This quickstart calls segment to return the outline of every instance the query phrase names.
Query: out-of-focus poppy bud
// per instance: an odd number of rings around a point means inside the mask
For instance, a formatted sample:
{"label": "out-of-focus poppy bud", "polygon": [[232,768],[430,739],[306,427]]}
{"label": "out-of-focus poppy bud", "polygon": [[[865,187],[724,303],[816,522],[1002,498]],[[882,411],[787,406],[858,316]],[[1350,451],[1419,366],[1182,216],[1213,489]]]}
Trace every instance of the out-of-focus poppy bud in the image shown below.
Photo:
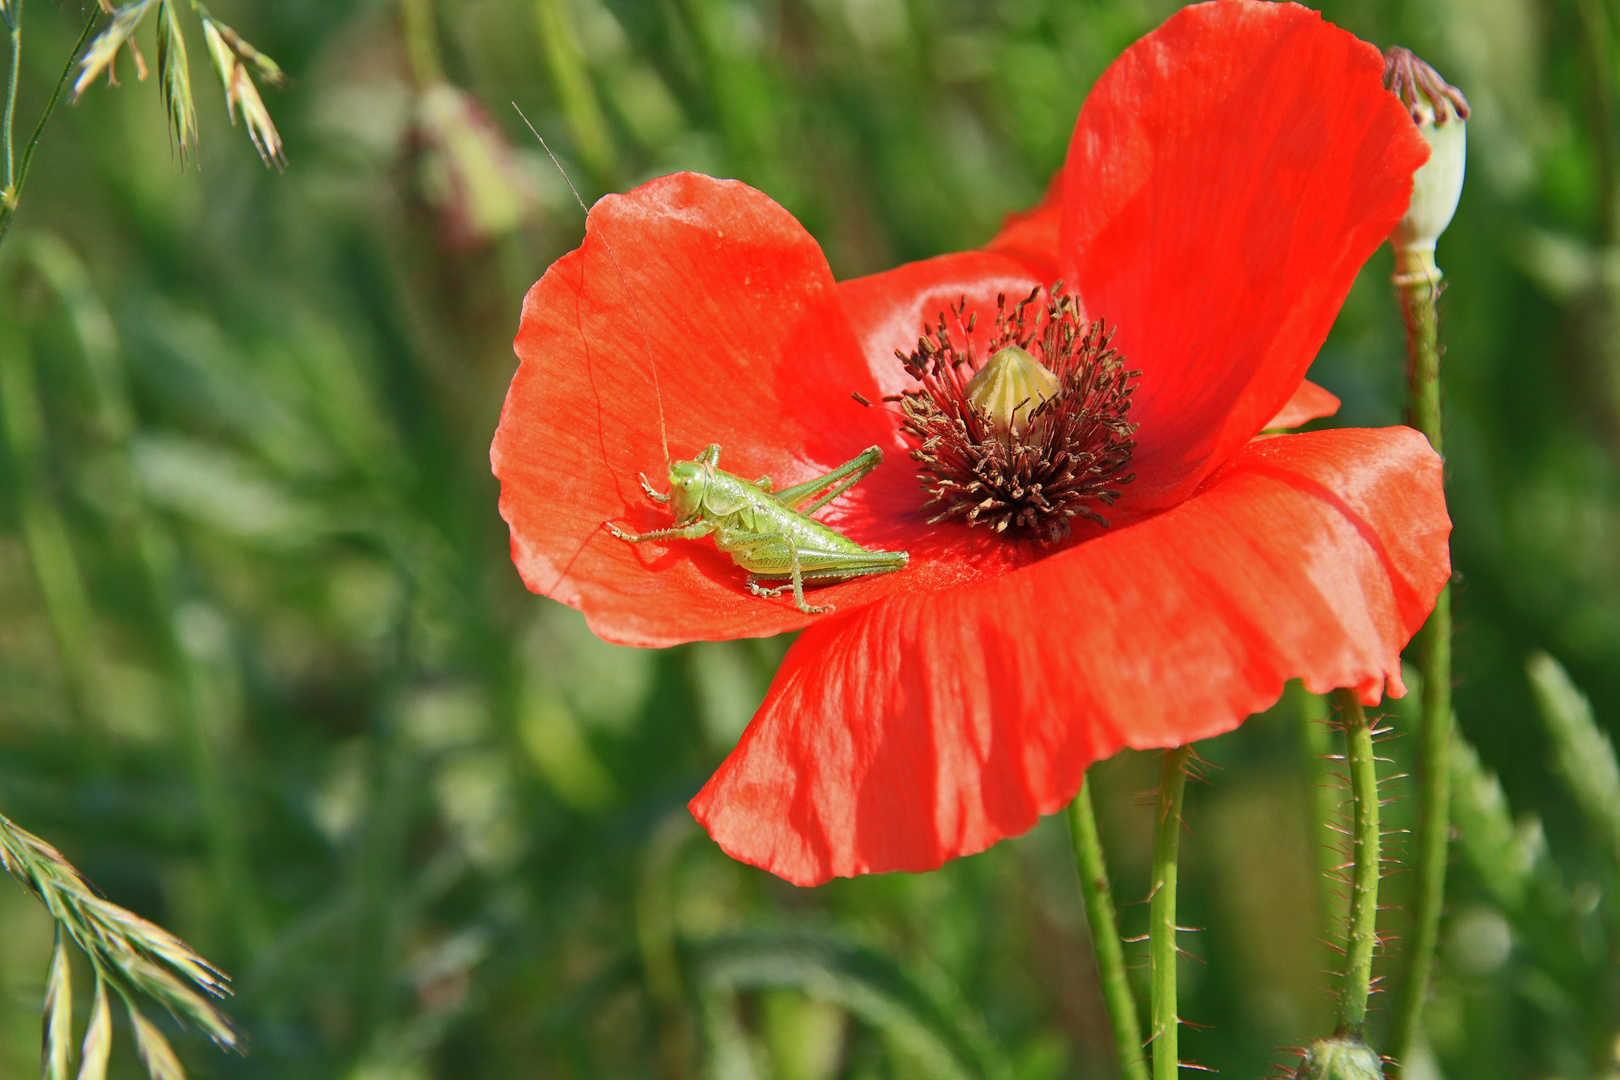
{"label": "out-of-focus poppy bud", "polygon": [[534,203],[527,183],[505,138],[475,98],[447,82],[438,82],[424,89],[418,97],[413,134],[417,155],[417,180],[422,197],[437,213],[442,241],[448,248],[464,251],[482,247],[517,229]]}

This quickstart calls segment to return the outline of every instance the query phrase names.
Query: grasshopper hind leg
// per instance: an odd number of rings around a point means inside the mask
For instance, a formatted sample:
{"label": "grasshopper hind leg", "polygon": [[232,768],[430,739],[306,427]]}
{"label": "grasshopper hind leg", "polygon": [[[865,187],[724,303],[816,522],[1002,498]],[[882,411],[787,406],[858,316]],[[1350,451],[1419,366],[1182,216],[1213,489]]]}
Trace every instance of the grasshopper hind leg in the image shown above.
{"label": "grasshopper hind leg", "polygon": [[809,615],[829,613],[836,609],[831,605],[811,605],[805,600],[803,586],[803,572],[797,548],[791,537],[785,537],[789,556],[789,584],[771,587],[759,585],[756,575],[750,575],[747,582],[748,588],[754,595],[769,598],[779,597],[785,590],[791,588],[796,606],[803,613]]}

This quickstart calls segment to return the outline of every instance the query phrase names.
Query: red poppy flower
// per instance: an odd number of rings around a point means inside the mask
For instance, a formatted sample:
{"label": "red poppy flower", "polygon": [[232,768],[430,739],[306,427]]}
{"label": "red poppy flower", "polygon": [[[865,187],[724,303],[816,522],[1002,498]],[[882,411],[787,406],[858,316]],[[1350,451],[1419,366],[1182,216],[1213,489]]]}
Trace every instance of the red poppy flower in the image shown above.
{"label": "red poppy flower", "polygon": [[[1358,269],[1403,214],[1425,148],[1401,105],[1382,88],[1380,53],[1296,5],[1224,0],[1185,9],[1125,53],[1100,79],[1082,109],[1058,193],[989,246],[836,285],[816,243],[783,209],[745,185],[685,173],[597,203],[582,247],[555,263],[527,297],[515,349],[521,359],[491,452],[516,563],[529,587],[579,608],[602,638],[642,646],[802,630],[738,746],[691,806],[726,852],[800,884],[872,871],[928,869],[1022,831],[1073,797],[1087,765],[1124,747],[1166,747],[1222,733],[1276,700],[1292,676],[1316,691],[1353,686],[1370,703],[1401,692],[1399,651],[1425,617],[1450,570],[1440,464],[1422,437],[1405,427],[1256,437],[1293,400],[1295,418],[1328,406],[1299,388]],[[857,405],[915,387],[893,354],[914,348],[925,323],[960,300],[988,326],[999,294],[1018,298],[1060,273],[1089,316],[1105,318],[1136,379],[1134,475],[1101,526],[1082,517],[1061,543],[949,521],[932,524],[895,410]],[[911,552],[909,568],[815,591],[837,613],[806,617],[789,601],[750,596],[743,572],[705,540],[628,546],[602,527],[608,519],[646,530],[670,523],[641,493],[635,476],[663,477],[656,386],[661,388],[670,454],[685,459],[716,442],[724,470],[798,484],[878,444],[889,460],[819,516],[864,546]]]}

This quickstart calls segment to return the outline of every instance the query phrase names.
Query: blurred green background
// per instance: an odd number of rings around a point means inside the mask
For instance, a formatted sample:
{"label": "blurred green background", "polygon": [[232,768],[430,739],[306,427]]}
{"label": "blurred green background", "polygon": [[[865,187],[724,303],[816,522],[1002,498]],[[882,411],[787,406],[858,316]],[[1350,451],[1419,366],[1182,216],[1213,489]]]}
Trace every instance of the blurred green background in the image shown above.
{"label": "blurred green background", "polygon": [[[522,291],[582,235],[582,214],[507,102],[520,103],[589,198],[679,168],[743,178],[778,199],[818,237],[840,278],[987,241],[1003,215],[1035,201],[1058,166],[1085,90],[1116,54],[1175,8],[1158,0],[218,0],[212,10],[287,69],[290,86],[264,92],[291,164],[278,176],[232,128],[188,14],[202,133],[194,168],[174,153],[154,81],[95,86],[52,119],[0,262],[0,811],[59,846],[111,898],[173,929],[233,975],[251,1052],[238,1058],[172,1029],[192,1075],[289,1078],[722,1077],[729,1079],[1116,1076],[1063,820],[939,871],[795,889],[722,856],[683,807],[738,737],[786,644],[778,639],[641,652],[600,644],[571,611],[526,593],[510,563],[486,453],[504,395]],[[1502,788],[1466,765],[1427,1076],[1615,1076],[1617,844],[1562,771],[1524,667],[1536,648],[1557,656],[1605,725],[1620,721],[1620,258],[1616,239],[1615,0],[1342,0],[1324,13],[1368,41],[1413,46],[1471,97],[1469,187],[1438,257],[1447,274],[1448,473],[1456,528],[1458,720]],[[1315,808],[1324,798],[1308,699],[1299,694],[1200,751],[1214,768],[1189,792],[1184,864],[1185,969],[1182,1056],[1231,1076],[1259,1076],[1332,1023]],[[1336,425],[1388,425],[1402,418],[1404,343],[1385,250],[1365,270],[1311,376],[1345,400]],[[0,889],[0,1078],[35,1076],[50,920],[20,890]],[[1145,896],[1155,758],[1128,754],[1095,769],[1099,814],[1121,901]],[[20,116],[31,126],[89,8],[34,0],[27,13]],[[1399,938],[1409,874],[1388,878],[1383,929]],[[1386,741],[1390,774],[1410,771],[1410,737]],[[1145,933],[1146,905],[1126,904],[1123,933]],[[116,1074],[139,1073],[122,1033]],[[1399,828],[1413,816],[1406,797],[1385,811]]]}

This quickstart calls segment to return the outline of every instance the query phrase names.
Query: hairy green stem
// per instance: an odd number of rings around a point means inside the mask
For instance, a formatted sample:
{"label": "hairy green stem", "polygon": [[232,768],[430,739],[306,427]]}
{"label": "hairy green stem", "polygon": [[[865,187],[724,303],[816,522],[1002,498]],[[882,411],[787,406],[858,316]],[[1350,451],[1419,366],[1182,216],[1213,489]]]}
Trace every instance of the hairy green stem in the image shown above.
{"label": "hairy green stem", "polygon": [[1440,373],[1441,353],[1438,338],[1437,300],[1443,287],[1436,270],[1431,278],[1408,270],[1405,261],[1398,258],[1396,280],[1407,330],[1409,389],[1409,422],[1426,436],[1437,453],[1443,453]]}
{"label": "hairy green stem", "polygon": [[[0,194],[0,243],[4,239],[20,200],[21,189],[26,180],[33,155],[44,129],[58,102],[85,45],[89,41],[101,12],[98,5],[92,5],[89,16],[22,154],[17,162],[15,177],[11,177],[11,156],[13,125],[12,108],[14,101],[20,44],[20,29],[13,32],[13,54],[7,107],[4,119],[0,124],[7,163],[7,184]],[[12,16],[14,23],[20,26],[21,0]]]}
{"label": "hairy green stem", "polygon": [[1081,789],[1068,808],[1074,854],[1092,937],[1098,971],[1112,1028],[1122,1074],[1126,1080],[1149,1080],[1136,1002],[1128,980],[1116,912],[1097,826],[1089,783],[1083,780]]}
{"label": "hairy green stem", "polygon": [[1184,746],[1166,751],[1162,765],[1153,848],[1153,880],[1150,910],[1152,1080],[1177,1080],[1180,1066],[1178,1052],[1176,905],[1178,856],[1186,766],[1192,747]]}
{"label": "hairy green stem", "polygon": [[1381,870],[1378,781],[1372,736],[1361,702],[1355,691],[1342,689],[1334,693],[1341,712],[1352,798],[1352,875],[1344,979],[1339,1016],[1339,1031],[1359,1036],[1364,1029],[1370,996],[1372,963],[1376,942],[1377,896]]}
{"label": "hairy green stem", "polygon": [[[1411,931],[1387,1049],[1396,1075],[1411,1049],[1421,1027],[1441,922],[1450,820],[1450,750],[1452,738],[1451,610],[1449,585],[1441,593],[1417,641],[1419,665],[1422,676],[1422,714],[1418,736],[1418,820],[1415,846],[1416,892],[1413,905]],[[1443,452],[1437,301],[1440,288],[1439,280],[1396,275],[1408,336],[1411,423],[1427,437],[1437,453]]]}

